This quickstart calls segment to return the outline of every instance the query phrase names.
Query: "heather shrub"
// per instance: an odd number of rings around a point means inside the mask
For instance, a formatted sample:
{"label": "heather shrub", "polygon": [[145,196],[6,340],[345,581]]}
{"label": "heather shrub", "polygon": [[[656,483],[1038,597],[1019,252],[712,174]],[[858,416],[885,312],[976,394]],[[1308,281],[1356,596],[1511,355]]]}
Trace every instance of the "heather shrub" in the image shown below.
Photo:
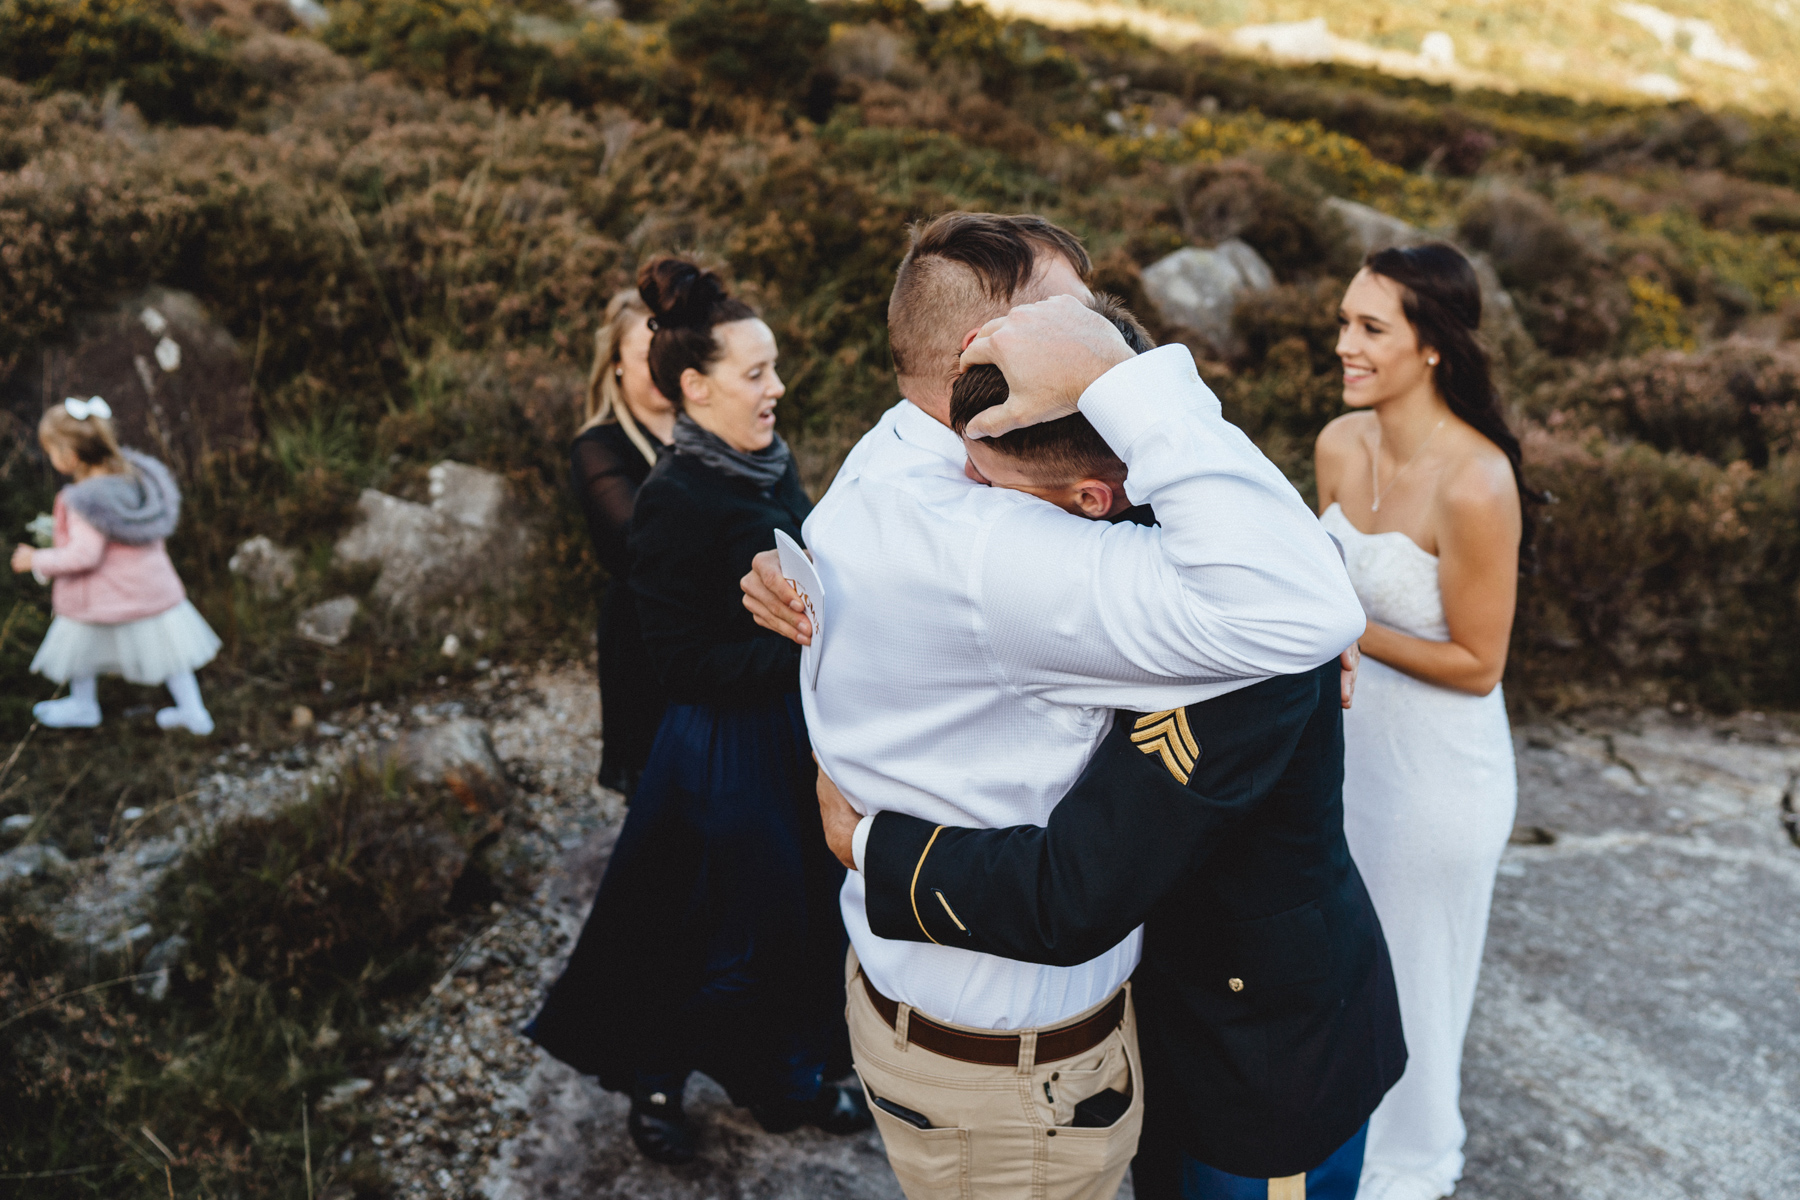
{"label": "heather shrub", "polygon": [[1324,193],[1302,181],[1284,186],[1269,177],[1261,166],[1245,160],[1228,160],[1192,168],[1177,181],[1175,202],[1181,217],[1183,234],[1191,241],[1214,243],[1237,236],[1255,248],[1282,279],[1323,273],[1352,274],[1356,263],[1341,224],[1323,206]]}
{"label": "heather shrub", "polygon": [[1541,385],[1530,398],[1529,411],[1553,428],[1594,426],[1661,450],[1703,457],[1723,467],[1742,460],[1759,469],[1800,448],[1800,348],[1728,342],[1694,353],[1667,351],[1579,366],[1562,379]]}
{"label": "heather shrub", "polygon": [[793,95],[805,87],[816,57],[829,38],[829,22],[809,0],[690,0],[668,23],[669,47],[677,60],[698,70],[708,83],[728,90],[770,98]]}
{"label": "heather shrub", "polygon": [[1494,181],[1472,192],[1459,213],[1459,231],[1466,244],[1488,255],[1501,279],[1511,291],[1525,326],[1538,346],[1560,357],[1600,353],[1614,345],[1631,320],[1633,298],[1603,255],[1604,247],[1580,237],[1549,201],[1525,188]]}
{"label": "heather shrub", "polygon": [[[377,1029],[390,1003],[416,990],[434,971],[433,933],[447,920],[471,844],[482,829],[453,799],[389,773],[355,766],[281,814],[229,823],[161,882],[152,923],[163,936],[178,930],[188,943],[161,1002],[133,989],[131,951],[75,956],[51,936],[47,922],[0,895],[0,999],[12,1025],[0,1041],[0,1114],[7,1126],[0,1162],[9,1170],[70,1173],[47,1184],[77,1194],[117,1194],[134,1183],[211,1195],[305,1196],[308,1185],[359,1193],[376,1180],[332,1152],[359,1123],[353,1112],[315,1113],[305,1138],[297,1127],[299,1110],[386,1044]],[[147,1124],[173,1155],[168,1177],[153,1146],[143,1158],[120,1154],[119,1138]],[[304,1177],[301,1160],[310,1152],[314,1180]]]}
{"label": "heather shrub", "polygon": [[119,96],[153,120],[228,121],[237,113],[245,80],[239,67],[219,40],[191,33],[168,4],[155,0],[0,0],[0,74],[34,86],[39,92],[72,91],[96,94],[116,86]]}
{"label": "heather shrub", "polygon": [[1525,436],[1528,479],[1553,494],[1556,502],[1541,512],[1538,540],[1540,569],[1524,588],[1509,680],[1542,699],[1576,703],[1636,685],[1723,709],[1800,701],[1793,633],[1800,576],[1800,459],[1785,454],[1760,472],[1741,460],[1725,466],[1700,458],[1608,438],[1597,431],[1555,433],[1534,429]]}

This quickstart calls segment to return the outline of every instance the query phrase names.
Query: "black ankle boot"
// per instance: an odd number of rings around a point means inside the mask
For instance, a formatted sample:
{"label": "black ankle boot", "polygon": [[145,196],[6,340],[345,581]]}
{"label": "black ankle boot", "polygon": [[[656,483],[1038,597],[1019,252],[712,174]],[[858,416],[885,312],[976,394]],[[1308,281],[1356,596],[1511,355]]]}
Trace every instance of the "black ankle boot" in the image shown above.
{"label": "black ankle boot", "polygon": [[841,1135],[863,1131],[871,1127],[873,1120],[859,1088],[830,1083],[823,1084],[814,1099],[806,1101],[779,1101],[753,1106],[752,1113],[764,1130],[773,1133],[786,1133],[805,1125],[812,1125],[828,1133]]}
{"label": "black ankle boot", "polygon": [[682,1165],[692,1161],[696,1153],[696,1130],[685,1114],[679,1098],[659,1091],[639,1097],[634,1095],[628,1119],[628,1130],[635,1145],[648,1158],[663,1165]]}

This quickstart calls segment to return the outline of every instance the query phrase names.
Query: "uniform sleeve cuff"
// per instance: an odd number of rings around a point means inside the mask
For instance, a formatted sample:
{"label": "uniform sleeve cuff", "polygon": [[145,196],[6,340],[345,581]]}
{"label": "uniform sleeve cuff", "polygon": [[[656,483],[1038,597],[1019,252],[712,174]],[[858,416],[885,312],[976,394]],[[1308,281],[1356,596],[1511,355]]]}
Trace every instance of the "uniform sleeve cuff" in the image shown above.
{"label": "uniform sleeve cuff", "polygon": [[853,833],[852,844],[852,854],[856,870],[862,872],[864,868],[867,841],[875,818],[868,816],[859,821]]}
{"label": "uniform sleeve cuff", "polygon": [[868,826],[868,834],[859,860],[864,877],[865,911],[871,931],[878,937],[921,942],[931,940],[921,926],[913,903],[912,886],[921,860],[939,826],[917,818],[890,811],[882,812],[861,824]]}
{"label": "uniform sleeve cuff", "polygon": [[1184,345],[1172,344],[1146,352],[1112,368],[1086,389],[1077,406],[1116,454],[1129,463],[1128,449],[1145,433],[1172,414],[1199,405],[1201,412],[1216,416],[1221,410],[1217,399],[1199,378],[1191,352]]}

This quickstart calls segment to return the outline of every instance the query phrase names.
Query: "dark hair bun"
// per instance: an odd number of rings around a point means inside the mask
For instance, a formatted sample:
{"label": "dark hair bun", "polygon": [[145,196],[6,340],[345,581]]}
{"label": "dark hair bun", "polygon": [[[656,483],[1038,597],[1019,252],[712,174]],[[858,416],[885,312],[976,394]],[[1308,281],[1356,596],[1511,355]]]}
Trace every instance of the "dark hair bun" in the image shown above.
{"label": "dark hair bun", "polygon": [[688,261],[671,257],[652,260],[639,273],[639,294],[652,311],[658,328],[707,328],[714,323],[716,310],[728,295],[725,286],[716,274]]}

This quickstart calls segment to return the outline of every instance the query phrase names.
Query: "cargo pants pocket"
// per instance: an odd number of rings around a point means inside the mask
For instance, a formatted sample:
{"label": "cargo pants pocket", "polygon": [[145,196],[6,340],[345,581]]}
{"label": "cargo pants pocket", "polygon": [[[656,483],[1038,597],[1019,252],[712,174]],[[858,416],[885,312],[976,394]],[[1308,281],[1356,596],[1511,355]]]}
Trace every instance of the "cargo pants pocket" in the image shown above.
{"label": "cargo pants pocket", "polygon": [[961,1128],[920,1129],[871,1103],[871,1110],[884,1144],[889,1162],[908,1200],[974,1200],[969,1181],[969,1131]]}

